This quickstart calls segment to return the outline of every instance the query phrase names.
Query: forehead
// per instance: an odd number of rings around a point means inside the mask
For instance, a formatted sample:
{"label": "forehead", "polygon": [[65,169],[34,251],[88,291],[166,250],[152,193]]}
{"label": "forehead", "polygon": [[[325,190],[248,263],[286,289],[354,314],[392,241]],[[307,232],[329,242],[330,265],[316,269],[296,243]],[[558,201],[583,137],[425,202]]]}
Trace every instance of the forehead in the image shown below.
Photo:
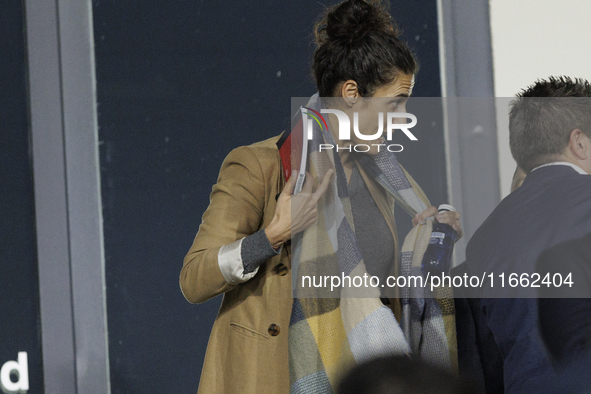
{"label": "forehead", "polygon": [[387,97],[408,96],[412,93],[412,89],[414,85],[414,75],[408,74],[401,74],[396,77],[396,79],[391,83],[383,86],[377,89],[374,93],[373,97]]}

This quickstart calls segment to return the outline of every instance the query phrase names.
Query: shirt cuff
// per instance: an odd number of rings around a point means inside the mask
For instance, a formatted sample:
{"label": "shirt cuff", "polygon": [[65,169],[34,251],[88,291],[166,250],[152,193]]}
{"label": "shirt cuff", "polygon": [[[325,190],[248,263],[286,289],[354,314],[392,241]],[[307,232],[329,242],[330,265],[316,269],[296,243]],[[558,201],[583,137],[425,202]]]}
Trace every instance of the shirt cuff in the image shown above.
{"label": "shirt cuff", "polygon": [[263,229],[251,235],[221,247],[218,253],[218,264],[222,275],[228,284],[232,285],[236,285],[247,281],[254,277],[258,271],[260,265],[272,257],[281,253],[281,248],[275,250],[269,242]]}
{"label": "shirt cuff", "polygon": [[218,263],[220,271],[228,284],[235,285],[245,282],[252,278],[258,270],[256,270],[250,273],[246,274],[244,272],[243,264],[240,251],[242,242],[245,238],[240,239],[227,245],[222,246],[219,250],[218,255]]}
{"label": "shirt cuff", "polygon": [[243,239],[241,247],[241,256],[245,275],[258,269],[259,266],[271,258],[281,253],[281,247],[277,250],[273,248],[268,239],[263,228],[255,233]]}

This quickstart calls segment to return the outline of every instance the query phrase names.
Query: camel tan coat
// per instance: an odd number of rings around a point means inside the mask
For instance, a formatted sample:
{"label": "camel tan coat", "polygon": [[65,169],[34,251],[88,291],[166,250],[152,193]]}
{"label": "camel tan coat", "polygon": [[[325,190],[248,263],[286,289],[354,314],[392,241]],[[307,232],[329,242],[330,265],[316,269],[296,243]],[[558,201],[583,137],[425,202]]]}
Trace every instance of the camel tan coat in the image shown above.
{"label": "camel tan coat", "polygon": [[[288,331],[292,305],[291,282],[290,243],[284,246],[280,255],[273,257],[261,266],[257,274],[250,280],[236,286],[228,284],[220,271],[217,258],[220,247],[224,246],[266,227],[272,220],[276,206],[275,196],[282,190],[284,183],[281,173],[281,165],[276,143],[279,136],[258,143],[233,150],[226,158],[221,168],[218,180],[211,193],[209,206],[205,213],[195,240],[184,260],[180,276],[180,285],[185,298],[192,303],[200,303],[224,293],[222,304],[212,330],[207,349],[199,387],[199,394],[268,393],[280,394],[289,392]],[[386,197],[382,190],[364,176],[369,189],[390,228],[398,251],[396,232],[392,210],[394,201]]]}

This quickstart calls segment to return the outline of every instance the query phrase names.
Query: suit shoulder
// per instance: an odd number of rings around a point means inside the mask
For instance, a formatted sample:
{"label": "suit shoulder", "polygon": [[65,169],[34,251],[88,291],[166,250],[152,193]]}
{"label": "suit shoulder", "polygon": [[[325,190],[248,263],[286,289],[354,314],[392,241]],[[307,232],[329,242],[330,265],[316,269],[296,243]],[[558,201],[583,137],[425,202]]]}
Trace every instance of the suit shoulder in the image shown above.
{"label": "suit shoulder", "polygon": [[[562,178],[556,182],[554,189],[554,193],[556,196],[557,201],[569,201],[571,205],[583,210],[591,212],[591,175],[574,174]],[[565,207],[565,209],[569,209],[572,207]]]}
{"label": "suit shoulder", "polygon": [[229,153],[224,161],[223,168],[232,165],[237,165],[245,167],[251,171],[255,171],[261,174],[264,179],[272,179],[279,178],[281,173],[281,165],[279,153],[276,143],[281,136],[276,136],[265,140],[249,145],[239,147],[234,149]]}
{"label": "suit shoulder", "polygon": [[259,161],[271,158],[279,157],[278,150],[276,143],[279,139],[280,136],[276,136],[266,140],[257,142],[249,145],[242,146],[235,148],[228,154],[227,158],[238,160],[258,159]]}
{"label": "suit shoulder", "polygon": [[591,195],[591,175],[585,175],[577,174],[572,176],[566,177],[563,181],[572,185],[576,188],[584,192],[588,195]]}
{"label": "suit shoulder", "polygon": [[279,152],[276,144],[280,137],[279,135],[266,140],[257,142],[249,145],[239,147],[232,150],[228,156],[229,157],[249,157],[262,162],[279,160]]}
{"label": "suit shoulder", "polygon": [[257,142],[247,146],[253,149],[268,149],[277,150],[277,141],[280,139],[281,135],[277,135],[262,141]]}

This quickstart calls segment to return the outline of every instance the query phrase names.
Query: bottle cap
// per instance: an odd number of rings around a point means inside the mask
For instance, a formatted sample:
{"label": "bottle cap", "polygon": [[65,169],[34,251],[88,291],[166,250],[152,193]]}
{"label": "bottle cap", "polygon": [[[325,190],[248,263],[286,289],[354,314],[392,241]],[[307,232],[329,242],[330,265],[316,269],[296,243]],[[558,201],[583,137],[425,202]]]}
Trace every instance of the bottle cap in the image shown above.
{"label": "bottle cap", "polygon": [[438,208],[438,212],[455,211],[455,208],[452,206],[448,204],[441,204]]}

